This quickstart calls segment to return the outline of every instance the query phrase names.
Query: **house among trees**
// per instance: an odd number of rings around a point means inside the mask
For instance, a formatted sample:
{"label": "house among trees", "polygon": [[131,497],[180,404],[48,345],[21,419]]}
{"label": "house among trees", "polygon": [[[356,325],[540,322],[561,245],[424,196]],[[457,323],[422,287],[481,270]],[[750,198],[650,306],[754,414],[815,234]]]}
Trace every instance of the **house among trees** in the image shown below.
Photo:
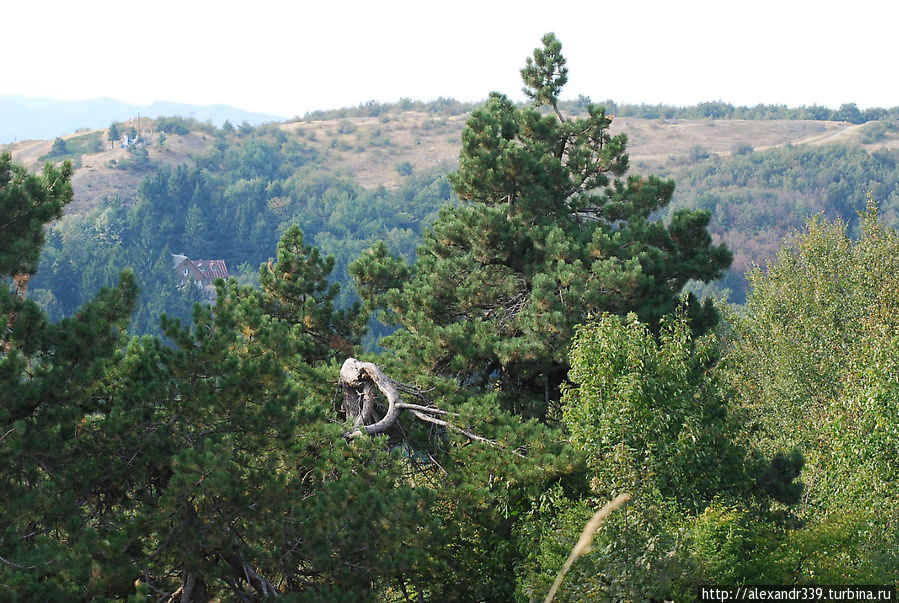
{"label": "house among trees", "polygon": [[178,287],[184,287],[190,280],[202,291],[204,299],[215,302],[216,292],[214,283],[216,278],[229,279],[228,269],[224,260],[192,260],[181,254],[172,254],[173,266],[179,280]]}

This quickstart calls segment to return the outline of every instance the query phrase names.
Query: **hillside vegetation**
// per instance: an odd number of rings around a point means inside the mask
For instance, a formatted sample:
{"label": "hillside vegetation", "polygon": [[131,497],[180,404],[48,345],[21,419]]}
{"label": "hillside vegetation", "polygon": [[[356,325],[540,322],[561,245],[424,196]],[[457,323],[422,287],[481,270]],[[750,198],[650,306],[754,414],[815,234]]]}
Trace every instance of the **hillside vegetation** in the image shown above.
{"label": "hillside vegetation", "polygon": [[[460,149],[462,129],[469,113],[443,114],[438,112],[386,110],[382,116],[350,116],[328,119],[307,119],[281,123],[277,127],[315,151],[319,169],[350,177],[365,188],[397,187],[403,179],[396,166],[409,162],[416,171],[439,169],[449,171],[456,163]],[[841,122],[801,120],[754,120],[621,117],[613,120],[611,132],[627,134],[632,167],[641,170],[675,175],[706,154],[725,157],[748,150],[762,151],[785,146],[836,144],[857,145],[869,151],[899,148],[899,132],[879,122],[860,124]],[[66,211],[74,214],[88,210],[104,198],[116,196],[132,202],[137,192],[132,182],[142,176],[128,170],[118,170],[110,163],[128,161],[128,151],[119,145],[111,149],[104,130],[92,130],[61,136],[78,151],[70,154],[76,161],[75,181],[75,204]],[[151,159],[168,165],[193,164],[198,153],[213,144],[216,128],[188,120],[193,129],[186,134],[167,135],[165,144],[159,146],[155,120],[145,118],[140,130]],[[17,161],[36,170],[46,161],[62,159],[51,157],[52,139],[4,145]],[[80,142],[86,140],[93,144],[86,147]],[[93,145],[102,140],[101,149]]]}
{"label": "hillside vegetation", "polygon": [[[462,130],[472,107],[452,102],[414,103],[406,101],[395,105],[367,104],[354,110],[313,115],[301,120],[256,127],[226,124],[222,129],[183,118],[146,119],[116,124],[123,135],[132,127],[141,137],[140,145],[113,144],[105,129],[63,136],[65,154],[54,154],[54,141],[31,141],[8,146],[16,160],[36,170],[46,161],[74,161],[74,198],[63,220],[52,227],[42,266],[32,285],[34,295],[46,302],[52,317],[65,316],[126,266],[138,270],[142,299],[132,330],[156,333],[156,317],[165,307],[159,299],[174,296],[164,258],[171,253],[223,259],[244,282],[254,282],[257,265],[268,260],[278,238],[291,221],[297,221],[310,241],[338,258],[335,276],[344,288],[338,303],[349,303],[353,296],[346,267],[357,252],[379,238],[393,241],[392,251],[411,258],[419,235],[443,203],[452,199],[445,176],[457,166]],[[861,124],[805,119],[727,119],[649,118],[629,115],[612,120],[610,133],[627,135],[630,164],[636,170],[674,179],[677,186],[671,208],[705,208],[711,212],[710,232],[736,254],[732,270],[719,284],[696,288],[702,295],[727,290],[732,301],[742,302],[746,292],[745,269],[771,259],[782,238],[818,211],[854,223],[869,190],[891,224],[896,217],[899,132],[892,117]],[[167,310],[187,319],[190,300]],[[571,102],[566,107],[575,116],[584,114],[583,107]],[[170,183],[172,176],[191,182]]]}

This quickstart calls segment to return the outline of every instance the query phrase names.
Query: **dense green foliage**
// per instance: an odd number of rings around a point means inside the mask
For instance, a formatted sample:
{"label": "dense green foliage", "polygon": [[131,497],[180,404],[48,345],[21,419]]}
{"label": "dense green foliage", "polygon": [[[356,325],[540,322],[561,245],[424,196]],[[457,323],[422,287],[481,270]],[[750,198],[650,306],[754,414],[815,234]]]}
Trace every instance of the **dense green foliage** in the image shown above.
{"label": "dense green foliage", "polygon": [[[897,477],[897,396],[895,379],[897,318],[897,259],[899,255],[899,235],[879,220],[876,207],[871,204],[863,216],[858,240],[849,239],[846,223],[812,220],[807,230],[789,240],[767,272],[752,272],[745,314],[733,317],[733,350],[728,359],[728,378],[751,416],[755,436],[763,449],[798,446],[806,453],[808,489],[802,510],[814,531],[833,532],[846,541],[858,540],[842,563],[844,576],[860,580],[895,582],[898,576],[896,509],[893,503]],[[813,558],[798,568],[808,578],[823,572],[816,565],[826,560]]]}
{"label": "dense green foliage", "polygon": [[364,331],[368,316],[357,303],[347,310],[335,310],[334,301],[340,289],[339,284],[328,282],[335,261],[333,255],[322,258],[317,248],[304,244],[302,231],[295,225],[287,230],[278,244],[277,259],[260,268],[260,283],[264,296],[264,307],[267,313],[293,327],[292,337],[302,348],[300,355],[306,363],[311,364],[328,359],[336,354],[343,356],[353,353],[353,346],[360,344],[360,336]]}
{"label": "dense green foliage", "polygon": [[[0,393],[0,504],[4,510],[0,547],[4,550],[1,583],[5,597],[14,592],[24,599],[69,598],[89,577],[91,556],[97,553],[96,540],[84,531],[90,520],[86,515],[84,492],[87,483],[106,491],[115,486],[97,465],[97,458],[77,454],[79,437],[88,417],[102,411],[105,401],[105,376],[124,342],[123,330],[134,307],[136,284],[132,274],[123,272],[118,289],[103,289],[71,317],[52,324],[35,302],[24,298],[29,275],[34,273],[43,237],[43,224],[60,216],[63,206],[71,201],[70,164],[58,169],[48,165],[41,176],[30,175],[6,154],[0,156],[0,271]],[[17,559],[15,563],[5,562],[10,557]],[[37,584],[43,580],[48,591]]]}
{"label": "dense green foliage", "polygon": [[525,531],[530,540],[519,588],[522,593],[545,591],[579,528],[589,514],[590,507],[627,491],[632,498],[625,510],[611,518],[596,539],[592,552],[576,566],[576,583],[561,591],[565,600],[580,600],[596,597],[602,600],[691,600],[695,585],[706,583],[734,584],[737,577],[752,578],[754,569],[745,564],[743,543],[721,542],[722,534],[705,534],[706,529],[717,530],[714,521],[732,521],[745,531],[754,527],[741,515],[751,510],[769,530],[779,530],[780,522],[771,511],[771,504],[796,505],[803,487],[796,480],[803,466],[801,452],[775,453],[767,459],[745,439],[746,416],[733,401],[716,368],[721,353],[719,336],[712,334],[694,338],[682,306],[675,315],[665,320],[657,337],[632,314],[625,321],[607,314],[579,329],[571,349],[571,382],[562,398],[563,420],[574,448],[587,456],[590,493],[550,492],[549,501]]}
{"label": "dense green foliage", "polygon": [[0,278],[8,279],[18,274],[34,275],[44,240],[44,224],[62,216],[63,206],[71,200],[72,190],[69,180],[72,172],[71,164],[65,163],[59,170],[48,165],[40,178],[32,176],[20,166],[14,165],[8,152],[0,155],[0,209],[4,218],[0,228]]}

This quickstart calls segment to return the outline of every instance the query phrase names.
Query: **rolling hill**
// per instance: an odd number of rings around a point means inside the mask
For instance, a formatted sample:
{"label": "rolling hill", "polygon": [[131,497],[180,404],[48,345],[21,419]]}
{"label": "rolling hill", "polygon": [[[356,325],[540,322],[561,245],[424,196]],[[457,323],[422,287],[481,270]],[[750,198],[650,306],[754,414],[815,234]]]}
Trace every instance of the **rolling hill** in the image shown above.
{"label": "rolling hill", "polygon": [[[63,316],[99,287],[113,282],[121,268],[137,269],[147,301],[134,320],[138,333],[153,329],[160,312],[170,310],[166,253],[225,259],[242,282],[253,282],[258,265],[272,255],[278,238],[289,223],[300,224],[309,241],[337,258],[335,278],[344,283],[343,304],[353,299],[346,266],[377,239],[385,239],[393,252],[409,257],[441,204],[454,201],[445,176],[456,166],[462,131],[469,114],[462,110],[409,110],[389,105],[367,115],[318,116],[257,126],[217,126],[187,118],[119,122],[119,131],[140,130],[140,144],[111,143],[106,129],[85,130],[63,136],[64,152],[51,140],[24,141],[1,147],[35,171],[48,161],[71,160],[76,168],[73,180],[75,198],[64,219],[51,227],[41,266],[31,291],[51,308],[51,317]],[[721,283],[696,289],[699,294],[716,294],[727,288],[732,301],[741,302],[745,294],[744,271],[771,258],[787,234],[816,212],[852,222],[869,193],[881,204],[889,222],[899,222],[899,133],[891,120],[862,123],[804,120],[652,119],[626,116],[615,119],[612,132],[628,135],[631,172],[673,178],[678,186],[671,207],[704,208],[711,213],[710,231],[718,241],[725,241],[736,256],[732,271]],[[189,300],[181,300],[181,314],[189,315]]]}
{"label": "rolling hill", "polygon": [[[333,173],[348,176],[365,188],[398,187],[403,180],[403,165],[408,163],[414,171],[438,168],[449,171],[457,160],[462,130],[469,114],[441,115],[416,111],[406,111],[378,117],[347,117],[338,119],[286,121],[276,126],[318,153],[320,167]],[[741,147],[760,151],[787,146],[818,145],[842,143],[859,145],[869,150],[899,147],[899,134],[894,133],[874,143],[864,143],[864,133],[870,124],[856,125],[843,122],[800,120],[668,120],[625,117],[613,121],[613,133],[625,133],[628,137],[632,171],[677,177],[700,156],[728,157]],[[95,129],[62,136],[64,140],[76,143],[86,138],[100,138],[103,148],[77,154],[75,178],[75,202],[68,211],[77,213],[88,210],[105,197],[117,196],[126,201],[134,200],[138,183],[147,175],[138,171],[117,169],[117,165],[129,157],[126,149],[120,146],[112,148],[106,138],[106,130]],[[145,146],[151,159],[168,165],[193,164],[197,155],[212,145],[213,137],[209,129],[198,128],[185,135],[168,135],[164,144],[159,145],[154,119],[143,119],[142,130]],[[37,170],[49,157],[53,139],[24,141],[0,147],[11,152],[15,160]]]}

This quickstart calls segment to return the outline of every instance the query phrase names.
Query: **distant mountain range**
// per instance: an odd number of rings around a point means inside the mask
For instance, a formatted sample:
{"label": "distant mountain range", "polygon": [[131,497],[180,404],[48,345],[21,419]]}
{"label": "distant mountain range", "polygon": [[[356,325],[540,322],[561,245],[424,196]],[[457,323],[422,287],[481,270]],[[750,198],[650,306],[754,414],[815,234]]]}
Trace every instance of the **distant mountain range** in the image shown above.
{"label": "distant mountain range", "polygon": [[275,121],[284,121],[285,117],[261,113],[250,112],[224,105],[201,106],[163,101],[158,101],[146,106],[139,106],[108,98],[101,98],[78,101],[63,101],[7,95],[0,95],[0,144],[32,139],[50,139],[77,131],[82,128],[93,129],[105,128],[114,121],[120,122],[139,115],[148,117],[171,116],[190,117],[202,122],[210,120],[219,127],[227,120],[236,125],[245,122],[254,125]]}

